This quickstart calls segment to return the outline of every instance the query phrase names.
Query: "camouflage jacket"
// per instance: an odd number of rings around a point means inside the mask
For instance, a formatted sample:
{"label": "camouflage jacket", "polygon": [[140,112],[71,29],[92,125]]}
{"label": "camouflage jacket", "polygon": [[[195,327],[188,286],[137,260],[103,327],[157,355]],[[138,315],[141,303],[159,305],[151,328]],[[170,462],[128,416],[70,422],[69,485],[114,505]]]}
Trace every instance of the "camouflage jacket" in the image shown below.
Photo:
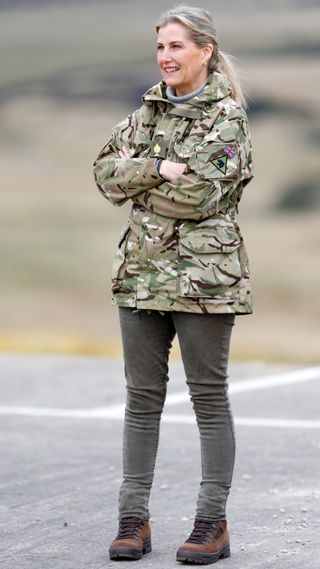
{"label": "camouflage jacket", "polygon": [[[205,89],[201,94],[182,104],[176,105],[166,98],[166,84],[160,83],[150,89],[143,97],[143,105],[113,129],[111,137],[100,153],[94,164],[95,180],[103,196],[118,207],[131,199],[132,208],[126,225],[122,232],[112,270],[113,302],[120,306],[166,311],[170,310],[201,313],[251,313],[252,308],[248,261],[243,239],[236,221],[237,206],[244,187],[252,178],[251,146],[245,111],[231,98],[229,86],[222,75],[216,72],[209,76]],[[164,180],[157,172],[155,160],[159,156],[188,164],[185,171],[174,184]],[[135,151],[131,158],[119,158],[118,151],[124,146]]]}

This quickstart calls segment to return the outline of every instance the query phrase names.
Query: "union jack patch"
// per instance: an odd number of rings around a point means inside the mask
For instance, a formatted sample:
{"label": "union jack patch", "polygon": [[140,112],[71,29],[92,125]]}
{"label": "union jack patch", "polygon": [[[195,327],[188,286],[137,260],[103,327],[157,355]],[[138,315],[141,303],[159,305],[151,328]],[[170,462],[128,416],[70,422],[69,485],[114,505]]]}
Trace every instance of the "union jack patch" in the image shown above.
{"label": "union jack patch", "polygon": [[231,158],[235,157],[237,153],[236,154],[236,150],[232,147],[228,145],[224,148],[224,153],[231,157]]}

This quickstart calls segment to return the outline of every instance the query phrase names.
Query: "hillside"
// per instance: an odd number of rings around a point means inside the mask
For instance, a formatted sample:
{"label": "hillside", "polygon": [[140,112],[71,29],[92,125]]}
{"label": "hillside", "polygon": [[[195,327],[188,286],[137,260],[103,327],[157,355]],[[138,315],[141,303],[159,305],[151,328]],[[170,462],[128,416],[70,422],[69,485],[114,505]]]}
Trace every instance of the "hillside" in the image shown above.
{"label": "hillside", "polygon": [[[172,2],[119,0],[99,2],[20,2],[0,3],[0,50],[5,56],[0,77],[1,151],[3,160],[0,220],[0,253],[2,270],[0,304],[0,348],[28,346],[47,349],[91,349],[120,350],[116,310],[111,307],[108,280],[118,234],[126,216],[126,210],[112,209],[97,193],[92,180],[91,164],[113,125],[137,105],[143,91],[159,77],[155,64],[154,25],[157,15]],[[226,6],[217,4],[215,14],[221,46],[238,57],[249,95],[249,114],[255,153],[255,178],[246,191],[241,205],[240,219],[250,255],[255,289],[255,316],[240,321],[235,334],[234,353],[236,357],[267,358],[318,361],[320,303],[317,295],[308,296],[320,285],[319,252],[319,148],[320,144],[318,59],[320,40],[318,32],[320,9],[315,2],[232,2]],[[213,2],[193,2],[209,8]]]}

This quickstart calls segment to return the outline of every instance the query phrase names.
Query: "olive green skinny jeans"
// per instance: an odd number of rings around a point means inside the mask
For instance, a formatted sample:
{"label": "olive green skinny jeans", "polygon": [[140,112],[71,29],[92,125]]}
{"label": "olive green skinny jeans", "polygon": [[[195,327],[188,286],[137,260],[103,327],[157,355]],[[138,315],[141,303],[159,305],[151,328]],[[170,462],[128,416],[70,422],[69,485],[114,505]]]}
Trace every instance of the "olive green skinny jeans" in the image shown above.
{"label": "olive green skinny jeans", "polygon": [[124,354],[127,395],[123,439],[123,478],[119,498],[119,518],[131,515],[149,519],[149,497],[153,480],[159,437],[160,420],[165,400],[168,377],[168,360],[172,341],[177,333],[188,386],[200,433],[202,477],[196,509],[196,518],[216,521],[226,519],[226,503],[232,479],[235,451],[234,426],[227,391],[227,370],[231,333],[235,318],[233,314],[198,314],[179,312],[138,311],[120,307],[119,312]]}

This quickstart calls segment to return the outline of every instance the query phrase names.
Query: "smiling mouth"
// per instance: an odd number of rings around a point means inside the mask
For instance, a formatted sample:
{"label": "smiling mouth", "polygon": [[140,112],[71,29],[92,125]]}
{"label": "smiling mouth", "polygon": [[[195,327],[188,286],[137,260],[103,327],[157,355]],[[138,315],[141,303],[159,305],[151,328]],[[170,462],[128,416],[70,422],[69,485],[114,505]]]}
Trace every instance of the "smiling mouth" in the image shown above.
{"label": "smiling mouth", "polygon": [[165,67],[167,68],[163,68],[163,71],[167,74],[169,74],[179,71],[180,68],[178,67]]}

